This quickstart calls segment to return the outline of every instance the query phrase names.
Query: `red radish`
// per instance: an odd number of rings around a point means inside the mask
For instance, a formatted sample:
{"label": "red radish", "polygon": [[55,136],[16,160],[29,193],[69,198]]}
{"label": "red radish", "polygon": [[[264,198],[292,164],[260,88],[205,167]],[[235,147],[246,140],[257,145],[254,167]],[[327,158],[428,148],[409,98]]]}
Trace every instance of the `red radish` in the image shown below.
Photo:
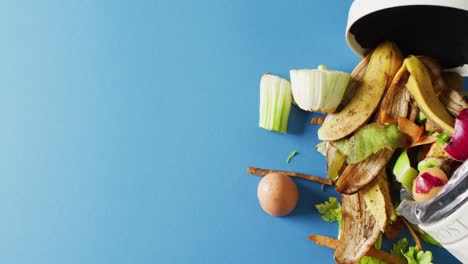
{"label": "red radish", "polygon": [[456,119],[454,128],[454,132],[450,141],[444,149],[453,159],[460,161],[464,161],[468,159],[468,108],[464,108],[459,114]]}
{"label": "red radish", "polygon": [[445,185],[447,181],[441,179],[426,172],[420,175],[421,176],[416,179],[416,190],[414,190],[418,193],[427,193],[434,187],[444,186]]}
{"label": "red radish", "polygon": [[431,167],[421,171],[417,178],[414,181],[412,193],[415,200],[421,202],[426,201],[436,196],[442,187],[447,183],[448,179],[446,174],[439,168],[435,167]]}

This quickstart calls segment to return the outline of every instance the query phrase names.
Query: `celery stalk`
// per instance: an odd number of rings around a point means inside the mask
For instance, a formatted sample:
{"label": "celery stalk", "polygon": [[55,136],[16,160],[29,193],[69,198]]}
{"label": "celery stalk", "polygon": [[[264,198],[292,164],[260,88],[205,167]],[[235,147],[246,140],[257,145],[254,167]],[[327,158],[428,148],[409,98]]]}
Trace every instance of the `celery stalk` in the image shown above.
{"label": "celery stalk", "polygon": [[289,81],[280,77],[269,74],[264,74],[261,79],[260,84],[260,110],[259,127],[272,131],[276,131],[282,133],[287,133],[287,127],[292,101],[292,95],[290,83]]}

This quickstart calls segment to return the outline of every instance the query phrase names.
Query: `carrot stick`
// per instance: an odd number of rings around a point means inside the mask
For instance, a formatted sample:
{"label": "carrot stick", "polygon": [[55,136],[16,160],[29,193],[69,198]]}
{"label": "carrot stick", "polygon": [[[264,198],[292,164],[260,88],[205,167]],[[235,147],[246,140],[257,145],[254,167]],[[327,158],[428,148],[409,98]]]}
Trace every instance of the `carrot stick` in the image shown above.
{"label": "carrot stick", "polygon": [[265,176],[266,174],[273,173],[279,173],[290,176],[291,177],[296,177],[328,185],[332,185],[333,184],[332,180],[326,179],[319,177],[311,175],[301,173],[285,171],[277,170],[272,170],[257,168],[249,166],[248,168],[247,166],[247,172],[254,175],[259,176]]}
{"label": "carrot stick", "polygon": [[[366,252],[366,256],[373,257],[383,260],[391,264],[402,264],[406,263],[404,260],[396,256],[381,250],[371,247],[367,253]],[[318,245],[327,247],[332,249],[336,249],[337,246],[338,248],[339,240],[324,236],[318,235],[312,235],[307,238],[312,241],[313,241],[318,244]]]}
{"label": "carrot stick", "polygon": [[403,117],[399,117],[398,120],[398,129],[412,138],[412,142],[417,142],[423,133],[424,129],[420,127],[413,122]]}
{"label": "carrot stick", "polygon": [[416,146],[424,145],[433,143],[438,139],[435,136],[431,135],[424,135],[420,137],[418,141],[412,143],[409,147],[410,148]]}
{"label": "carrot stick", "polygon": [[314,125],[316,124],[320,125],[323,124],[325,118],[321,117],[313,117],[310,122],[310,123]]}
{"label": "carrot stick", "polygon": [[384,111],[382,110],[380,113],[379,119],[379,123],[382,124],[383,124],[390,123],[388,124],[396,123],[396,120],[395,120],[389,115]]}

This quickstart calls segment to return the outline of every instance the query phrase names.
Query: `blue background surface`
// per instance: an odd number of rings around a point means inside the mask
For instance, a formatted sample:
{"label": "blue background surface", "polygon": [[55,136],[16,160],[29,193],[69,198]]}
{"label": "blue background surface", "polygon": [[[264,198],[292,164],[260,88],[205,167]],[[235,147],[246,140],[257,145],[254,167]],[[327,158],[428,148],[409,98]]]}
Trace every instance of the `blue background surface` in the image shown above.
{"label": "blue background surface", "polygon": [[[325,171],[324,159],[313,149],[317,143],[316,128],[307,124],[314,114],[305,114],[293,108],[288,136],[276,134],[258,128],[259,78],[265,71],[287,77],[290,68],[314,67],[324,63],[331,69],[351,71],[360,59],[347,47],[344,37],[347,14],[351,1],[241,1],[212,0],[190,1],[70,1],[4,1],[0,3],[0,118],[2,125],[0,155],[0,211],[0,263],[333,263],[332,250],[317,246],[305,238],[313,233],[337,236],[336,225],[321,220],[313,205],[337,194],[330,188],[322,191],[319,184],[297,180],[301,197],[297,209],[288,217],[274,218],[264,214],[257,201],[256,190],[260,178],[248,175],[245,171],[247,165],[305,172],[323,176]],[[455,263],[455,259],[443,250],[433,249],[436,263]],[[293,149],[300,152],[289,165],[284,160]]]}

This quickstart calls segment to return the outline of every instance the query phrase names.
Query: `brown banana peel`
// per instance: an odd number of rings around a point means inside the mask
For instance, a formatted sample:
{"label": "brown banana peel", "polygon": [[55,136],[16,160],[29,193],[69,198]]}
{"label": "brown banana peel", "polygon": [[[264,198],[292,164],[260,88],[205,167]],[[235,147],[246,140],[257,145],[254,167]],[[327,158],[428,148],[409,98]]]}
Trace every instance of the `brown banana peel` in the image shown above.
{"label": "brown banana peel", "polygon": [[442,131],[450,136],[453,134],[454,119],[447,111],[444,106],[438,98],[433,88],[429,72],[424,64],[415,56],[409,56],[404,62],[410,74],[406,87],[409,91],[421,110],[429,120],[435,124]]}
{"label": "brown banana peel", "polygon": [[378,105],[382,96],[398,70],[402,64],[403,58],[401,53],[393,42],[383,42],[373,51],[366,71],[356,88],[354,96],[344,108],[339,112],[327,117],[318,131],[318,136],[320,140],[334,141],[346,137],[361,127],[367,122],[374,112]]}
{"label": "brown banana peel", "polygon": [[468,105],[459,91],[463,86],[463,77],[453,72],[449,72],[443,73],[440,65],[433,59],[428,57],[422,56],[416,57],[425,65],[431,79],[434,92],[448,111],[455,117],[459,114],[462,109],[468,108]]}
{"label": "brown banana peel", "polygon": [[385,170],[382,171],[370,186],[367,186],[363,191],[364,198],[367,207],[370,212],[376,220],[376,222],[383,233],[389,221],[395,221],[397,217],[396,212],[392,203],[390,195],[387,177]]}
{"label": "brown banana peel", "polygon": [[[363,78],[366,73],[372,54],[372,52],[371,52],[363,58],[353,70],[351,73],[351,79],[349,84],[344,95],[341,103],[339,107],[339,111],[340,110],[350,102],[350,101],[354,96],[356,92],[356,90],[361,84]],[[328,115],[331,116],[333,115]]]}
{"label": "brown banana peel", "polygon": [[455,90],[451,89],[449,89],[441,98],[441,102],[445,107],[452,115],[456,117],[463,109],[468,108],[468,104],[461,93]]}
{"label": "brown banana peel", "polygon": [[[385,167],[393,154],[392,150],[384,149],[379,152],[370,156],[365,160],[355,164],[347,165],[336,182],[336,190],[341,193],[348,194],[352,194],[357,192],[365,187],[374,180]],[[408,104],[405,85],[407,81],[408,75],[405,66],[402,66],[395,76],[381,103],[378,116],[379,117],[381,112],[384,112],[396,121],[400,116],[406,116],[408,112]]]}
{"label": "brown banana peel", "polygon": [[366,209],[366,205],[362,193],[360,192],[350,195],[342,195],[342,227],[338,246],[335,251],[334,256],[336,262],[344,264],[357,263],[374,245],[380,235],[380,229],[371,213]]}

